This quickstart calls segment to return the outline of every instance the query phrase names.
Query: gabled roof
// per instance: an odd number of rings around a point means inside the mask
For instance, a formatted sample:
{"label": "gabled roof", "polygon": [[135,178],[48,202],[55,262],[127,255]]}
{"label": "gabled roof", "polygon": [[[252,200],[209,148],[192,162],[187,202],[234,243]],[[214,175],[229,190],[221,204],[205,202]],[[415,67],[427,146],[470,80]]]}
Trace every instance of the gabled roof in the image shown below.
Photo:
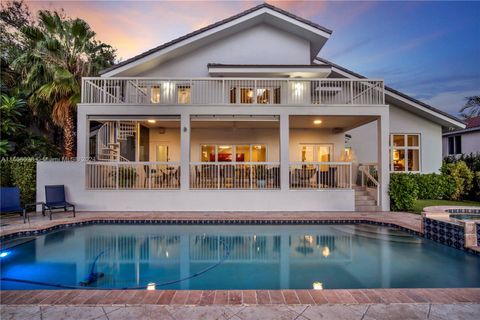
{"label": "gabled roof", "polygon": [[105,74],[136,61],[167,48],[186,40],[211,30],[248,15],[262,9],[267,9],[297,21],[305,25],[318,30],[327,35],[327,38],[332,32],[332,31],[316,23],[295,15],[289,12],[274,6],[267,3],[263,3],[230,17],[214,23],[202,28],[168,42],[133,57],[121,62],[101,71],[100,74]]}
{"label": "gabled roof", "polygon": [[[460,129],[465,128],[465,124],[463,121],[456,117],[443,111],[429,105],[419,100],[405,94],[388,86],[385,86],[385,94],[387,98],[389,97],[406,103],[412,108],[416,108],[417,110],[412,109],[411,111],[417,111],[421,113],[426,111],[425,115],[429,114],[435,116],[436,122],[447,128],[451,128],[451,127]],[[361,79],[367,79],[366,77],[339,65],[327,60],[323,58],[317,57],[314,62],[317,61],[323,64],[331,65],[335,69],[337,69],[343,73],[350,77]]]}

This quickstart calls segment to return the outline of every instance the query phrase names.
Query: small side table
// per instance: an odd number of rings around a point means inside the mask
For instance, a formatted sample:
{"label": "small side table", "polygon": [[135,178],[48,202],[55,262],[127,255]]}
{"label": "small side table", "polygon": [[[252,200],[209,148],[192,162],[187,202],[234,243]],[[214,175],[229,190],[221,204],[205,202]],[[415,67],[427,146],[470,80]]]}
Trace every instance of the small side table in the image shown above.
{"label": "small side table", "polygon": [[42,206],[46,203],[42,202],[36,202],[34,203],[26,204],[23,209],[23,216],[24,222],[25,224],[27,220],[29,221],[28,213],[27,209],[34,206],[35,210],[37,205],[42,205]]}

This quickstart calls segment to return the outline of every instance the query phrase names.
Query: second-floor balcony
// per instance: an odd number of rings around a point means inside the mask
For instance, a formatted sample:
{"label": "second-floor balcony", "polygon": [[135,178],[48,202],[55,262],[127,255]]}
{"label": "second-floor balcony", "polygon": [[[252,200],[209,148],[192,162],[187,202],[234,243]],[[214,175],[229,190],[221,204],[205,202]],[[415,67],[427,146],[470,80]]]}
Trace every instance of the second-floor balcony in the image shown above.
{"label": "second-floor balcony", "polygon": [[202,78],[180,79],[138,78],[118,78],[83,78],[81,102],[85,104],[115,105],[235,105],[384,105],[384,84],[382,80],[360,79],[300,79],[270,78]]}

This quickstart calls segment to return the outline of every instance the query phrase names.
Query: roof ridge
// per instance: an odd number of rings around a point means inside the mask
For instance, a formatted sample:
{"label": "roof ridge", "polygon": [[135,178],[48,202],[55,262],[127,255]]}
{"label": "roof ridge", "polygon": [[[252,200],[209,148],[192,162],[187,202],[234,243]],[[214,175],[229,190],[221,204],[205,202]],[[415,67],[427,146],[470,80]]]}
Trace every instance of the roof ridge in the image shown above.
{"label": "roof ridge", "polygon": [[194,36],[232,21],[263,8],[267,8],[287,16],[291,18],[311,26],[327,33],[331,34],[333,31],[307,19],[302,18],[265,2],[263,3],[252,7],[241,12],[198,29],[179,37],[162,44],[130,58],[100,71],[99,74],[103,74],[120,67],[147,56],[155,52]]}

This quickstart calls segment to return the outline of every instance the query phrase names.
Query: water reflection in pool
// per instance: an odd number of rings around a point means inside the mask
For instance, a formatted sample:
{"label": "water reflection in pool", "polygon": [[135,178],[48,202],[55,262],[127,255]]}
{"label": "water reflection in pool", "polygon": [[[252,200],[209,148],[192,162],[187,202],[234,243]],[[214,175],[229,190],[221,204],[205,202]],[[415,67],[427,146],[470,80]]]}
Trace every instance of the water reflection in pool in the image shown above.
{"label": "water reflection in pool", "polygon": [[[160,289],[276,289],[280,288],[311,289],[314,282],[320,282],[326,288],[451,287],[480,287],[480,257],[469,254],[389,228],[366,225],[296,226],[183,226],[123,225],[95,225],[60,231],[39,237],[35,240],[13,248],[7,259],[2,260],[2,277],[15,278],[77,286],[90,272],[92,265],[96,260],[95,270],[106,275],[91,285],[95,287],[114,288],[144,286],[152,282],[159,284],[188,277],[220,262],[216,267],[195,278],[168,285]],[[13,289],[41,288],[41,286],[2,281],[2,289]]]}

